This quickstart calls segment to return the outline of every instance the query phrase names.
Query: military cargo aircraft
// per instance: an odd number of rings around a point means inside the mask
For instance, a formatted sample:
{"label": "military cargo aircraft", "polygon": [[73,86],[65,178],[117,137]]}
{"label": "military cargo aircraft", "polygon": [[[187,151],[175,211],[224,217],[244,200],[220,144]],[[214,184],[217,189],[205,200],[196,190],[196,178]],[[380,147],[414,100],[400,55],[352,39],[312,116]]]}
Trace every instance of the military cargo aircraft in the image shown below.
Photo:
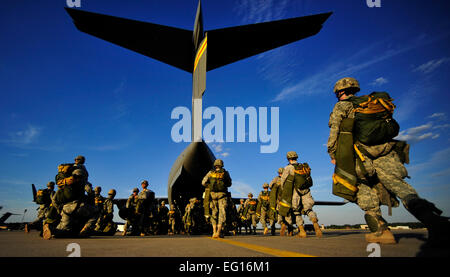
{"label": "military cargo aircraft", "polygon": [[[4,213],[0,219],[0,230],[17,229],[19,229],[21,225],[24,225],[20,223],[5,223],[5,222],[10,216],[14,215],[18,215],[20,214],[15,214],[8,212]],[[4,207],[0,206],[0,210]]]}
{"label": "military cargo aircraft", "polygon": [[[201,180],[212,167],[216,157],[202,138],[202,98],[206,88],[206,72],[293,42],[316,35],[332,13],[326,13],[247,25],[204,31],[201,1],[199,1],[193,31],[150,23],[84,11],[73,8],[65,8],[78,30],[160,61],[192,74],[193,78],[192,107],[192,141],[176,160],[169,174],[168,185],[168,203],[177,205],[183,211],[190,198],[195,197],[201,199],[204,189],[201,184]],[[346,202],[329,202],[317,201],[315,205],[342,205]],[[125,205],[126,199],[117,200],[119,209]]]}

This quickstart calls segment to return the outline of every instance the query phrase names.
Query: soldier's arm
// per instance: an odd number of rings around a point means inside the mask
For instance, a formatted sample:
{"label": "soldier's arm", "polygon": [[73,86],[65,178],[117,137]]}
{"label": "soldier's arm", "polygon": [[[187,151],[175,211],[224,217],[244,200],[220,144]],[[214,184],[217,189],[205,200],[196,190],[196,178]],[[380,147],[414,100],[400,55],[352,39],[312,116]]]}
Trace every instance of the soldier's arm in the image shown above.
{"label": "soldier's arm", "polygon": [[291,165],[289,165],[285,167],[282,174],[280,183],[281,185],[281,187],[283,187],[286,180],[289,175],[293,175],[294,173],[294,167]]}
{"label": "soldier's arm", "polygon": [[208,181],[210,176],[210,172],[208,172],[205,176],[202,181],[202,185],[206,187],[206,185]]}
{"label": "soldier's arm", "polygon": [[343,119],[349,116],[348,115],[353,106],[352,107],[352,103],[345,101],[339,101],[334,107],[329,119],[329,124],[330,132],[327,144],[327,150],[329,154],[331,159],[334,160],[335,158],[335,154],[337,146],[337,141],[339,134],[340,125]]}

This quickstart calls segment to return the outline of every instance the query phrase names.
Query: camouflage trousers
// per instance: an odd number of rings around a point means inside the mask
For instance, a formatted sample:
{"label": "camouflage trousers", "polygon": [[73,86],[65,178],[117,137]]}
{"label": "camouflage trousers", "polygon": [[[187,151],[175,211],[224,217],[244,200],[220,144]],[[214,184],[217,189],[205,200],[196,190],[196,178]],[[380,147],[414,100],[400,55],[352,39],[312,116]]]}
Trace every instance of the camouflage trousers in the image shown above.
{"label": "camouflage trousers", "polygon": [[[381,184],[390,192],[402,200],[402,201],[405,206],[404,198],[409,195],[417,195],[416,190],[404,180],[408,173],[403,164],[402,164],[398,155],[394,150],[385,155],[372,160],[368,157],[364,155],[363,156],[365,160],[363,164],[368,175],[372,176],[376,174]],[[357,205],[368,214],[378,218],[381,217],[380,201],[376,189],[364,184],[358,186],[359,190],[357,193]],[[357,165],[356,170],[359,178],[364,178],[362,175],[362,170]]]}
{"label": "camouflage trousers", "polygon": [[249,226],[251,221],[251,225],[256,228],[258,221],[258,217],[256,213],[256,212],[251,213],[249,212],[248,211],[247,217],[247,221],[249,224]]}
{"label": "camouflage trousers", "polygon": [[261,208],[260,223],[261,223],[263,228],[266,228],[267,227],[266,218],[269,217],[269,209],[267,209]]}
{"label": "camouflage trousers", "polygon": [[212,211],[211,218],[211,223],[214,225],[223,225],[226,221],[226,214],[227,202],[226,193],[224,192],[211,192],[211,199],[210,206]]}
{"label": "camouflage trousers", "polygon": [[59,223],[56,228],[57,231],[73,231],[73,225],[75,221],[84,223],[84,227],[91,231],[94,227],[98,217],[98,212],[95,206],[84,203],[78,203],[78,201],[74,201],[64,204],[61,214],[61,219]]}
{"label": "camouflage trousers", "polygon": [[[311,222],[317,220],[317,215],[312,209],[315,203],[313,198],[309,189],[299,191],[294,190],[292,201],[292,211],[291,215],[296,218],[295,219],[297,226],[300,226],[304,224],[304,220],[303,219],[302,214],[306,214],[309,218]],[[293,225],[292,216],[288,216],[284,219],[289,225]]]}

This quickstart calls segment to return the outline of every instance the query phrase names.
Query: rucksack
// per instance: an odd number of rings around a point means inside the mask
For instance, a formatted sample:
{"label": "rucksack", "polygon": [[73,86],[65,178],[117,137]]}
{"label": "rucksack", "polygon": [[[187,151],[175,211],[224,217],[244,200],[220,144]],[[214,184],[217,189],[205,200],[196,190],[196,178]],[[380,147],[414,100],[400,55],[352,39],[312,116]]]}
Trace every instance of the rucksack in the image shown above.
{"label": "rucksack", "polygon": [[50,193],[49,190],[45,189],[41,189],[37,191],[36,196],[36,204],[47,204],[51,203]]}
{"label": "rucksack", "polygon": [[400,127],[396,120],[393,118],[393,114],[395,107],[393,100],[387,92],[373,92],[369,95],[357,96],[350,97],[347,101],[349,101],[353,104],[355,113],[355,120],[353,132],[354,141],[358,141],[366,145],[376,145],[388,142],[398,135]]}

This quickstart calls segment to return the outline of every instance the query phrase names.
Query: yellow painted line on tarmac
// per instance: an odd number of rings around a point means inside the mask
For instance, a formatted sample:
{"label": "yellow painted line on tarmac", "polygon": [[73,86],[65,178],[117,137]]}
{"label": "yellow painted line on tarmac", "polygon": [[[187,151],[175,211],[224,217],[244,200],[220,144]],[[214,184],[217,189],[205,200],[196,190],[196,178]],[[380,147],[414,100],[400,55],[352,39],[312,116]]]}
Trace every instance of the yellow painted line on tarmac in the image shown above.
{"label": "yellow painted line on tarmac", "polygon": [[210,239],[226,243],[240,247],[241,247],[262,253],[271,255],[279,257],[317,257],[315,256],[309,255],[301,253],[289,251],[266,247],[253,244],[247,243],[231,240],[216,238],[207,237],[210,238]]}

